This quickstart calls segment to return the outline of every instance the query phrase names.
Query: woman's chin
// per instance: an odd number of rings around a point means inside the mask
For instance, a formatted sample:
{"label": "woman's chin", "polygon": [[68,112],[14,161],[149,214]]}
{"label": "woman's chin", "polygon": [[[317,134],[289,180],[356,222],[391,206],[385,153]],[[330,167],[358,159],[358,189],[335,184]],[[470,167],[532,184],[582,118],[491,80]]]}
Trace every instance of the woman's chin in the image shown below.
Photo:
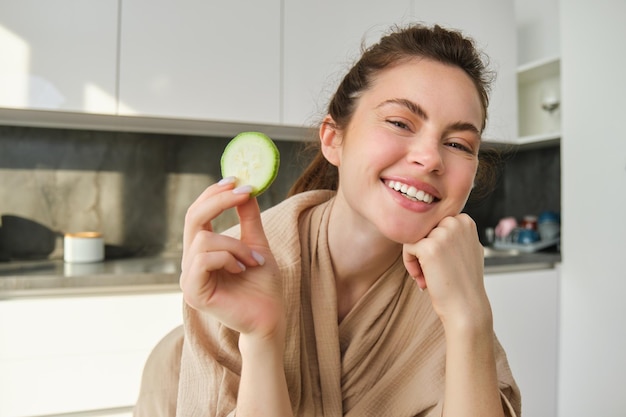
{"label": "woman's chin", "polygon": [[412,244],[417,242],[429,234],[433,227],[427,228],[405,227],[403,228],[394,228],[394,230],[389,230],[385,235],[391,240],[398,243],[403,244]]}

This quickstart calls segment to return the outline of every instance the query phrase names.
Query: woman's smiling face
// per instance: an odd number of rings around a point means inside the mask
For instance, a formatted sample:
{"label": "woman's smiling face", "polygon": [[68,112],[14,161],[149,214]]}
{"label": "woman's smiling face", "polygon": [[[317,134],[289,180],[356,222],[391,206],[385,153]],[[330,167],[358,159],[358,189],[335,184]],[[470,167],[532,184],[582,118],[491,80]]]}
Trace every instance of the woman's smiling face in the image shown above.
{"label": "woman's smiling face", "polygon": [[339,168],[339,184],[337,202],[346,209],[343,214],[353,227],[375,228],[387,238],[400,243],[411,243],[423,238],[445,217],[458,214],[464,206],[470,193],[478,165],[478,153],[484,117],[478,92],[470,78],[459,68],[426,59],[411,59],[383,71],[375,77],[371,87],[362,93],[348,127],[334,136],[331,144],[322,138],[325,156]]}

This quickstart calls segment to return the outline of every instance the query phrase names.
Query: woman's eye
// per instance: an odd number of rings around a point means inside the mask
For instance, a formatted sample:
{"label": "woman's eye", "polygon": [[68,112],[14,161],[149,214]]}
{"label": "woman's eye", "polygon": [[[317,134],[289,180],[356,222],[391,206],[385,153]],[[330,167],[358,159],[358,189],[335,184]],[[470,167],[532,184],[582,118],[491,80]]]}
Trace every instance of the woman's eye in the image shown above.
{"label": "woman's eye", "polygon": [[447,146],[458,149],[465,152],[472,154],[474,153],[472,149],[469,148],[469,147],[458,142],[451,142],[447,144]]}
{"label": "woman's eye", "polygon": [[388,120],[387,122],[398,128],[407,130],[409,128],[407,124],[403,123],[402,121],[396,120]]}

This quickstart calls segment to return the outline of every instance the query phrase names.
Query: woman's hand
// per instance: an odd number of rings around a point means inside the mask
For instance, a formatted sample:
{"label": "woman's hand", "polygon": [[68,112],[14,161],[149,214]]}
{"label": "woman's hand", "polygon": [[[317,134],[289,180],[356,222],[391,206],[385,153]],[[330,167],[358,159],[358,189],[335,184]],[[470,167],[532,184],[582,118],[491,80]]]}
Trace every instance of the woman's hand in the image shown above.
{"label": "woman's hand", "polygon": [[483,248],[479,241],[475,223],[467,214],[462,214],[444,218],[426,237],[414,244],[404,244],[403,249],[403,259],[408,272],[422,289],[428,288],[434,309],[445,325],[451,321],[478,320],[487,320],[487,322],[477,323],[491,325],[491,311],[483,282],[484,265]]}
{"label": "woman's hand", "polygon": [[[282,297],[282,284],[278,275],[278,268],[269,247],[262,225],[257,201],[249,196],[251,189],[245,186],[234,189],[234,179],[227,178],[207,188],[188,209],[185,220],[182,265],[180,284],[186,303],[195,309],[207,312],[228,327],[243,334],[264,339],[280,338],[284,332],[284,307]],[[241,238],[237,239],[213,232],[211,222],[224,211],[234,207],[237,211],[240,220]]]}
{"label": "woman's hand", "polygon": [[[250,197],[251,187],[244,186],[234,189],[234,179],[227,178],[207,188],[189,208],[185,219],[182,266],[180,284],[185,300],[192,308],[209,313],[226,326],[240,333],[239,346],[242,358],[242,367],[237,398],[237,416],[270,415],[291,416],[292,412],[284,370],[283,357],[286,321],[281,282],[277,265],[271,252],[262,225],[259,208],[256,199]],[[211,223],[222,211],[235,207],[240,220],[241,239],[237,239],[213,232]]]}
{"label": "woman's hand", "polygon": [[503,409],[500,399],[495,359],[492,313],[483,282],[484,263],[482,246],[479,241],[475,223],[466,213],[444,218],[425,238],[414,244],[405,244],[403,248],[403,258],[406,268],[422,289],[428,288],[433,307],[441,320],[446,334],[446,376],[443,411],[443,416],[503,416]]}

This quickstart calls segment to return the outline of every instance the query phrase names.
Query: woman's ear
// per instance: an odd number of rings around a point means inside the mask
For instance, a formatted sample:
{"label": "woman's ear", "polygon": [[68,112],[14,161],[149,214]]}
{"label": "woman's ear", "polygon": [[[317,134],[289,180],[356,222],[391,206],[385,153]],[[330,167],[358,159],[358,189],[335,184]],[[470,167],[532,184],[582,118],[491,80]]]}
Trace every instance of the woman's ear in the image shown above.
{"label": "woman's ear", "polygon": [[338,167],[340,165],[341,157],[341,135],[337,128],[335,123],[331,116],[327,115],[320,126],[319,133],[321,144],[321,150],[325,158],[333,165]]}

